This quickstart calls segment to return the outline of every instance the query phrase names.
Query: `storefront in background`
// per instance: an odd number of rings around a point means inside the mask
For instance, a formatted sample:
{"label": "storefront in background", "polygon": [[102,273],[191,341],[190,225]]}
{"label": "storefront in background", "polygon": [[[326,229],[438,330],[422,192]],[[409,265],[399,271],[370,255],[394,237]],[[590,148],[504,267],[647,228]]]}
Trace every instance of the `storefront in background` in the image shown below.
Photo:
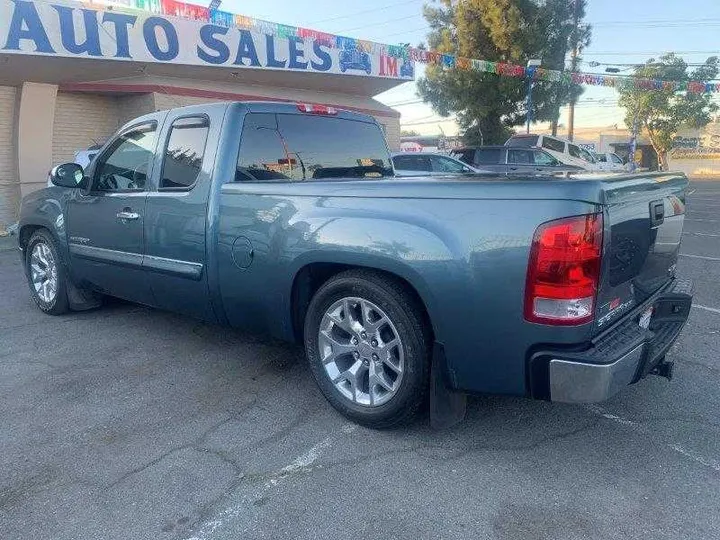
{"label": "storefront in background", "polygon": [[21,197],[45,185],[49,169],[55,164],[72,161],[76,152],[103,142],[125,122],[148,112],[198,103],[233,100],[266,100],[322,104],[373,115],[382,126],[392,150],[400,149],[399,113],[375,100],[373,96],[413,78],[412,64],[377,52],[338,46],[312,35],[305,37],[266,34],[212,21],[184,19],[148,12],[126,11],[79,3],[9,0],[0,0],[0,231],[15,219]]}

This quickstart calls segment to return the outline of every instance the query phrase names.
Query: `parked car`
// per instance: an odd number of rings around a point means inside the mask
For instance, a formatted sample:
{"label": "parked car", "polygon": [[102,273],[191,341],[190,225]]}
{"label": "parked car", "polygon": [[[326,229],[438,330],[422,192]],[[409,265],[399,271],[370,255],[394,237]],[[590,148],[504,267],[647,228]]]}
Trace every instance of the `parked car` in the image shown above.
{"label": "parked car", "polygon": [[512,175],[555,175],[570,172],[576,172],[584,170],[579,167],[562,163],[546,152],[540,149],[531,147],[514,148],[503,146],[482,146],[480,147],[464,147],[453,150],[453,155],[463,162],[477,168],[497,173]]}
{"label": "parked car", "polygon": [[573,166],[587,170],[601,170],[597,165],[596,161],[592,154],[586,150],[570,141],[553,136],[545,135],[523,134],[515,134],[506,141],[505,146],[526,148],[527,147],[534,147],[541,148],[547,152],[563,164]]}
{"label": "parked car", "polygon": [[392,155],[392,159],[396,176],[419,176],[448,175],[491,174],[491,171],[477,169],[455,158],[437,153],[423,152],[400,152]]}
{"label": "parked car", "polygon": [[595,153],[594,155],[598,166],[598,170],[620,172],[628,170],[628,166],[624,163],[622,159],[614,153],[608,152],[603,153]]}
{"label": "parked car", "polygon": [[462,416],[465,392],[517,395],[563,402],[601,402],[651,372],[670,378],[672,365],[664,357],[686,321],[691,305],[691,285],[675,277],[684,219],[688,180],[681,172],[566,179],[526,179],[516,183],[478,176],[460,182],[442,177],[395,179],[381,128],[372,117],[314,105],[233,102],[201,105],[152,113],[129,122],[110,140],[86,170],[74,163],[53,168],[53,186],[23,197],[18,241],[31,295],[41,311],[52,315],[99,306],[103,294],[303,343],[312,375],[329,402],[343,414],[362,424],[383,428],[409,419],[430,395],[431,420],[445,425]]}

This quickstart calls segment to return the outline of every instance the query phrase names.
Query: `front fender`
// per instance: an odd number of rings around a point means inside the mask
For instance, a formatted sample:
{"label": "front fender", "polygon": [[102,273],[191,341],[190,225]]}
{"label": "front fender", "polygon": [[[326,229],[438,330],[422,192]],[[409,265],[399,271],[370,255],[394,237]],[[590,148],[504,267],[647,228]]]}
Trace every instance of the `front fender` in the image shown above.
{"label": "front fender", "polygon": [[72,192],[78,190],[70,190],[53,186],[39,190],[28,195],[23,198],[18,225],[18,240],[20,248],[24,251],[29,236],[28,231],[42,227],[47,229],[54,238],[61,253],[63,262],[66,266],[69,259],[67,236],[65,222],[67,203],[68,198],[72,196]]}

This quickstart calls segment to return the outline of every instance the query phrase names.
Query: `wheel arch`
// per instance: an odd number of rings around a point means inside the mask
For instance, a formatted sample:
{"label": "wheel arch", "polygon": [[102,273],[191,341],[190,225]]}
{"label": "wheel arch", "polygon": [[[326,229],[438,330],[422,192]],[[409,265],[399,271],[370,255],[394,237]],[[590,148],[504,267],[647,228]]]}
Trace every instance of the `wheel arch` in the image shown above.
{"label": "wheel arch", "polygon": [[335,276],[345,271],[355,269],[370,270],[401,283],[418,301],[423,310],[423,316],[432,334],[433,341],[438,332],[432,318],[432,298],[422,278],[410,268],[405,267],[405,271],[395,265],[383,264],[383,261],[367,262],[350,261],[336,262],[341,259],[325,259],[305,263],[299,267],[293,276],[289,305],[293,339],[300,344],[303,340],[303,330],[306,313],[311,300],[320,287]]}

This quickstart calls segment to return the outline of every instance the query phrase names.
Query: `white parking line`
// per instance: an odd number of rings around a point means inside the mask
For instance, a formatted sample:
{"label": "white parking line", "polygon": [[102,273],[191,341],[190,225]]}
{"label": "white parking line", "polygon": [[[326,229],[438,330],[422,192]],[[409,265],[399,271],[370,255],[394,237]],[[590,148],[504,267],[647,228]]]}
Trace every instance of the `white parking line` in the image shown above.
{"label": "white parking line", "polygon": [[[645,436],[649,435],[648,430],[640,423],[612,414],[608,411],[596,405],[589,405],[585,407],[593,413],[613,422],[617,423]],[[699,464],[720,473],[720,462],[706,457],[695,451],[687,449],[676,443],[663,443],[666,447]]]}
{"label": "white parking line", "polygon": [[689,190],[688,195],[691,195],[697,191],[698,190],[694,189],[690,191]]}
{"label": "white parking line", "polygon": [[706,237],[720,237],[720,234],[704,233],[700,233],[688,232],[686,231],[682,233],[685,235],[697,236]]}
{"label": "white parking line", "polygon": [[695,308],[703,310],[717,314],[720,314],[720,309],[705,306],[697,304],[692,304],[692,307]]}
{"label": "white parking line", "polygon": [[685,218],[685,221],[694,222],[701,222],[712,223],[716,223],[720,222],[720,220],[701,219],[697,219]]}
{"label": "white parking line", "polygon": [[679,256],[691,258],[701,259],[706,260],[720,262],[720,258],[716,257],[711,257],[698,255],[686,254],[680,253]]}

